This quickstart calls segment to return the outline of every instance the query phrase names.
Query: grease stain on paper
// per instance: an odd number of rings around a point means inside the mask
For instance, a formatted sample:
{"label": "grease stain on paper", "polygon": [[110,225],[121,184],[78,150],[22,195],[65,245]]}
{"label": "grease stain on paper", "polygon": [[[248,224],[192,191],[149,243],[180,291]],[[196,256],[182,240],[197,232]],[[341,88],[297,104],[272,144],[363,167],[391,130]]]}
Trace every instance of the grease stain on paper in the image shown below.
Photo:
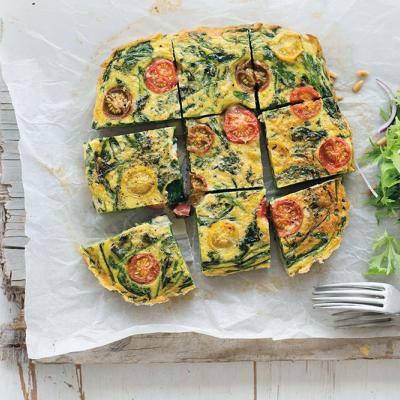
{"label": "grease stain on paper", "polygon": [[60,167],[52,167],[48,165],[42,161],[38,160],[38,163],[46,170],[57,179],[62,187],[66,193],[71,193],[71,190],[70,183],[66,175],[64,168]]}

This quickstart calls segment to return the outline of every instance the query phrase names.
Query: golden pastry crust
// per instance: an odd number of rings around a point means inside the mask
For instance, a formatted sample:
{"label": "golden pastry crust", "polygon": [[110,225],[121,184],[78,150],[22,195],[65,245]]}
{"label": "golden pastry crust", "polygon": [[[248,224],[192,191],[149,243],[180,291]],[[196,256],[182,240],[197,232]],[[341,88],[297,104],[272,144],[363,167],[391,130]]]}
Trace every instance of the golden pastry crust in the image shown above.
{"label": "golden pastry crust", "polygon": [[[85,172],[92,195],[93,204],[97,212],[101,213],[161,204],[170,203],[169,192],[173,189],[177,193],[177,188],[182,187],[182,177],[179,165],[175,140],[173,134],[175,129],[170,127],[154,130],[93,140],[84,145]],[[183,188],[180,198],[176,198],[175,202],[184,201]]]}
{"label": "golden pastry crust", "polygon": [[225,192],[205,195],[196,206],[196,212],[202,270],[203,274],[207,276],[221,276],[250,270],[270,268],[270,247],[269,226],[266,214],[265,190],[251,190],[247,191]]}
{"label": "golden pastry crust", "polygon": [[[271,164],[276,184],[279,188],[302,182],[333,175],[345,173],[354,171],[353,148],[351,131],[348,123],[342,114],[333,98],[314,101],[308,108],[308,102],[304,103],[305,113],[308,109],[315,110],[316,114],[312,117],[305,120],[299,117],[302,111],[294,110],[292,106],[288,106],[273,110],[265,111],[262,115],[266,128],[267,145]],[[339,162],[337,169],[325,162],[321,155],[321,146],[338,139],[338,146],[345,146],[349,152],[348,159],[342,166]]]}
{"label": "golden pastry crust", "polygon": [[[149,222],[134,227],[125,231],[118,235],[87,247],[81,246],[80,251],[89,269],[96,277],[101,285],[110,291],[117,292],[126,301],[138,305],[142,304],[149,305],[166,302],[172,297],[186,294],[195,288],[191,275],[181,254],[175,239],[171,233],[170,222],[166,216],[156,218]],[[158,274],[153,276],[150,282],[136,281],[132,278],[129,269],[130,259],[149,253],[158,265]]]}
{"label": "golden pastry crust", "polygon": [[321,97],[335,96],[333,82],[329,76],[325,60],[319,40],[316,36],[309,34],[301,34],[280,26],[257,23],[250,28],[250,37],[254,61],[263,63],[270,71],[270,84],[263,90],[258,92],[259,103],[262,110],[274,108],[291,103],[291,94],[294,89],[306,85],[312,85]]}
{"label": "golden pastry crust", "polygon": [[[96,92],[96,101],[93,116],[93,125],[95,129],[151,121],[164,121],[180,118],[180,108],[177,83],[165,92],[157,93],[147,87],[145,76],[147,68],[156,60],[166,60],[173,65],[174,60],[171,35],[159,34],[133,41],[117,48],[113,52],[101,65],[102,69],[97,81]],[[114,115],[107,113],[107,102],[109,91],[118,88],[123,88],[130,97],[130,103],[125,112]]]}
{"label": "golden pastry crust", "polygon": [[210,141],[211,145],[204,154],[197,154],[189,149],[190,165],[191,172],[203,178],[208,191],[231,189],[241,189],[263,187],[263,173],[258,135],[255,139],[248,143],[234,143],[227,138],[223,125],[223,116],[213,116],[192,120],[186,120],[186,125],[189,132],[199,126],[203,126],[209,127]]}
{"label": "golden pastry crust", "polygon": [[[283,258],[289,275],[293,276],[297,273],[307,273],[315,262],[321,263],[326,259],[340,246],[343,232],[348,222],[348,211],[350,206],[341,177],[282,197],[271,202],[271,211],[273,223],[277,232]],[[282,215],[285,207],[290,207],[289,215]],[[289,225],[292,229],[288,230]]]}
{"label": "golden pastry crust", "polygon": [[243,25],[236,27],[212,28],[198,28],[194,30],[179,32],[173,39],[174,51],[179,70],[179,83],[183,114],[184,118],[194,118],[214,114],[220,114],[229,106],[233,104],[241,104],[251,109],[255,109],[256,105],[254,91],[244,90],[237,80],[236,75],[236,69],[246,62],[251,63],[250,46],[247,27]]}

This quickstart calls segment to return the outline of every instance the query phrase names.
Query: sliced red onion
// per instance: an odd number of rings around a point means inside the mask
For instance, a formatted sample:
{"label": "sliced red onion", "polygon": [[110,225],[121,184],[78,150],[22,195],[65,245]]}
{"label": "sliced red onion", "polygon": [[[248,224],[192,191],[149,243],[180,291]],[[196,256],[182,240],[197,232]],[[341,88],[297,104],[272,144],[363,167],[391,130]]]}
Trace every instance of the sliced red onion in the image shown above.
{"label": "sliced red onion", "polygon": [[378,134],[381,134],[385,132],[390,126],[393,122],[396,116],[397,112],[397,107],[394,94],[390,88],[386,83],[379,79],[376,79],[377,84],[381,87],[389,99],[391,106],[391,113],[389,118],[383,125],[378,128]]}
{"label": "sliced red onion", "polygon": [[355,160],[355,164],[357,169],[367,186],[370,191],[375,198],[377,198],[379,197],[377,193],[369,182],[366,176],[362,170],[361,169],[357,162]]}

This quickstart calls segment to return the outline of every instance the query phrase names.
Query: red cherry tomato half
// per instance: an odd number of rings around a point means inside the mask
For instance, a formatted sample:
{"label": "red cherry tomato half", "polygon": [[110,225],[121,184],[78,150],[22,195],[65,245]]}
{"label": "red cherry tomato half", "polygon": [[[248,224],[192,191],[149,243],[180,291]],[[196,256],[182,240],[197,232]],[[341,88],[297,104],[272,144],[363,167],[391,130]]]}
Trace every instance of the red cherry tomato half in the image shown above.
{"label": "red cherry tomato half", "polygon": [[191,205],[187,203],[179,203],[173,210],[174,214],[178,216],[186,217],[190,215],[191,207]]}
{"label": "red cherry tomato half", "polygon": [[339,170],[347,164],[351,160],[352,154],[352,150],[350,145],[342,138],[336,137],[338,138],[330,138],[323,142],[319,149],[318,154],[318,158],[320,162],[327,171],[331,173],[335,172]]}
{"label": "red cherry tomato half", "polygon": [[[320,95],[312,86],[308,85],[307,86],[299,87],[292,91],[290,97],[290,101],[292,104],[290,107],[291,111],[302,120],[306,120],[310,119],[314,117],[319,113],[321,109],[321,104]],[[298,103],[300,104],[293,104]]]}
{"label": "red cherry tomato half", "polygon": [[320,99],[319,98],[321,97],[317,90],[315,90],[311,85],[308,85],[304,86],[298,87],[293,90],[290,95],[290,102],[293,103],[298,103],[303,101]]}
{"label": "red cherry tomato half", "polygon": [[224,118],[224,130],[228,139],[233,143],[242,144],[246,144],[255,140],[258,136],[260,132],[260,128],[257,117],[249,110],[241,106],[234,105],[228,108],[225,113]]}
{"label": "red cherry tomato half", "polygon": [[166,92],[170,90],[176,86],[178,81],[176,69],[174,63],[169,60],[165,59],[159,59],[152,62],[147,68],[145,72],[145,83],[148,89],[156,93],[162,93]]}
{"label": "red cherry tomato half", "polygon": [[147,284],[153,282],[158,276],[160,272],[160,264],[152,254],[148,253],[142,253],[134,256],[130,259],[128,267],[128,274],[131,279],[137,283],[142,284]]}
{"label": "red cherry tomato half", "polygon": [[304,216],[303,210],[299,204],[293,200],[287,199],[283,199],[275,202],[271,205],[271,214],[278,236],[282,237],[286,237],[295,233],[299,230],[302,224]]}
{"label": "red cherry tomato half", "polygon": [[267,219],[267,202],[265,196],[260,203],[257,209],[256,214],[258,218],[263,219]]}

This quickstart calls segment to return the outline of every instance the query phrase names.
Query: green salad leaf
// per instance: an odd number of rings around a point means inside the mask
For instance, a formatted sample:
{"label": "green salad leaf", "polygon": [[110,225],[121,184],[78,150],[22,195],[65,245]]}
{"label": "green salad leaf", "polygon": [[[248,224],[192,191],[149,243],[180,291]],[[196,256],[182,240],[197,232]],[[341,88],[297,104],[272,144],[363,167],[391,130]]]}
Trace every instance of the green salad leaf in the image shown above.
{"label": "green salad leaf", "polygon": [[370,150],[364,155],[363,160],[369,163],[377,163],[379,170],[378,176],[379,180],[376,190],[378,197],[371,197],[369,204],[374,205],[377,209],[377,216],[378,220],[387,216],[392,216],[399,217],[398,213],[400,209],[400,121],[397,117],[395,122],[388,130],[386,135],[387,141],[384,146],[379,146],[373,143]]}
{"label": "green salad leaf", "polygon": [[[362,160],[367,163],[376,163],[378,166],[378,183],[375,189],[377,197],[371,197],[368,202],[377,208],[376,215],[378,221],[385,217],[396,217],[399,221],[400,210],[400,116],[398,111],[397,117],[386,133],[386,143],[381,146],[371,142],[371,147],[364,155]],[[386,232],[374,241],[372,249],[374,253],[369,262],[369,267],[366,275],[389,275],[395,272],[400,272],[400,239]],[[381,109],[380,114],[385,121],[389,118],[389,113]],[[400,105],[400,92],[394,99],[398,106]]]}
{"label": "green salad leaf", "polygon": [[369,267],[368,271],[365,275],[388,275],[394,273],[395,271],[400,272],[400,240],[389,234],[386,231],[382,236],[378,237],[374,242],[373,247],[374,255],[370,258],[369,263]]}

